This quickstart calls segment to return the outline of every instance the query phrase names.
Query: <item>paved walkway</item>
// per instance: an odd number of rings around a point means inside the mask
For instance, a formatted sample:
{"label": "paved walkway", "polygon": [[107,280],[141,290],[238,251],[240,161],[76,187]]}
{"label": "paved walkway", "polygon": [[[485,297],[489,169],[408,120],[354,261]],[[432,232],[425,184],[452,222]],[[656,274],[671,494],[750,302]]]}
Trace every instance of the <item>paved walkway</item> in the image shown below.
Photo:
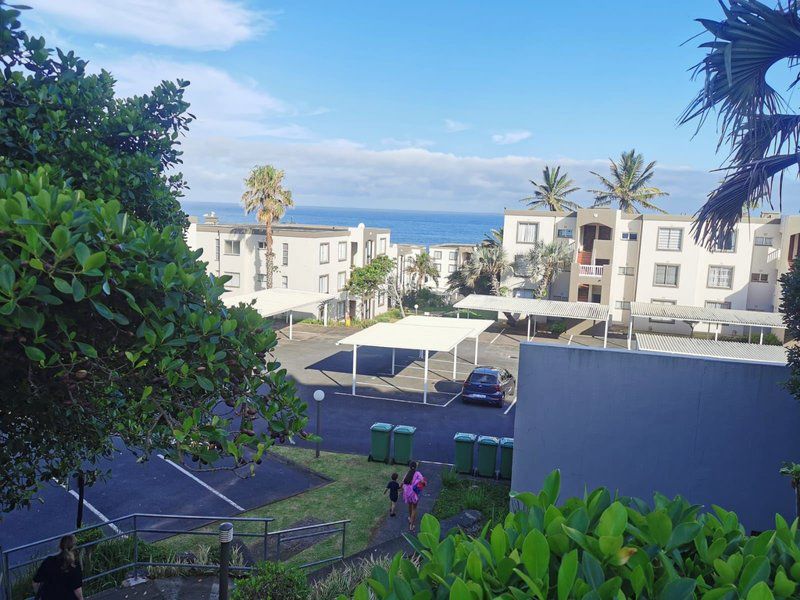
{"label": "paved walkway", "polygon": [[93,600],[219,600],[219,587],[217,577],[209,576],[200,577],[177,577],[162,579],[150,580],[145,583],[129,588],[121,588],[104,591],[89,597]]}

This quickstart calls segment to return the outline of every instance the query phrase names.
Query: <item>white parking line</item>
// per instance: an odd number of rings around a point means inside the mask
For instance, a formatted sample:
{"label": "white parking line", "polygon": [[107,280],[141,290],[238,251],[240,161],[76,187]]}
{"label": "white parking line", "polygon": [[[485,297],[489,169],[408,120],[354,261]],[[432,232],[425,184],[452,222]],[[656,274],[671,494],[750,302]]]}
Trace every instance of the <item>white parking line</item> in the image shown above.
{"label": "white parking line", "polygon": [[209,485],[181,466],[166,458],[161,453],[157,456],[175,468],[179,471],[199,484],[241,512],[245,512],[245,509]]}
{"label": "white parking line", "polygon": [[462,394],[462,391],[460,391],[450,399],[444,406],[445,408]]}
{"label": "white parking line", "polygon": [[504,412],[503,414],[506,415],[508,414],[516,403],[517,401],[517,399],[516,396],[509,406]]}
{"label": "white parking line", "polygon": [[[118,534],[122,533],[120,529],[114,524],[109,522],[109,520],[106,516],[90,503],[84,499],[83,503],[86,508],[94,514],[110,528],[116,533]],[[69,489],[71,490],[67,490],[69,494],[76,498],[76,500],[79,500],[79,494],[75,490]]]}
{"label": "white parking line", "polygon": [[[392,389],[394,389],[400,392],[411,393],[416,393],[423,394],[423,389],[408,389],[387,383],[381,383],[367,380],[361,377],[358,381],[359,385],[368,386],[386,387]],[[436,394],[441,395],[448,395],[453,392],[428,391],[429,396]],[[432,385],[439,382],[436,382],[429,380]],[[348,386],[339,386],[342,387],[350,387]],[[442,380],[446,382],[450,380]]]}
{"label": "white parking line", "polygon": [[360,394],[354,394],[347,392],[332,392],[337,395],[338,395],[371,399],[388,401],[401,403],[412,404],[423,406],[441,408],[443,408],[447,405],[442,405],[429,403],[425,403],[418,401],[406,400],[375,396]]}
{"label": "white parking line", "polygon": [[497,336],[490,341],[490,345],[492,344],[502,335],[506,328],[503,328],[497,335]]}

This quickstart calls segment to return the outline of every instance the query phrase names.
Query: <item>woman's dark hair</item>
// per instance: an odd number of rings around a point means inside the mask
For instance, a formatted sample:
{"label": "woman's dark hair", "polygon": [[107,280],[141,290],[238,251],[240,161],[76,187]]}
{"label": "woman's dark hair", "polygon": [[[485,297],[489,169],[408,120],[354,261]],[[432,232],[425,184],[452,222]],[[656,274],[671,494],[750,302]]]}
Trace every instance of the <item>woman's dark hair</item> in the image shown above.
{"label": "woman's dark hair", "polygon": [[405,485],[409,485],[412,483],[414,475],[416,471],[417,467],[417,463],[413,460],[409,465],[409,469],[404,478],[403,482]]}
{"label": "woman's dark hair", "polygon": [[66,535],[61,538],[59,545],[60,552],[58,556],[59,561],[59,565],[62,571],[68,571],[76,565],[76,555],[75,548],[77,544],[76,536],[72,535]]}

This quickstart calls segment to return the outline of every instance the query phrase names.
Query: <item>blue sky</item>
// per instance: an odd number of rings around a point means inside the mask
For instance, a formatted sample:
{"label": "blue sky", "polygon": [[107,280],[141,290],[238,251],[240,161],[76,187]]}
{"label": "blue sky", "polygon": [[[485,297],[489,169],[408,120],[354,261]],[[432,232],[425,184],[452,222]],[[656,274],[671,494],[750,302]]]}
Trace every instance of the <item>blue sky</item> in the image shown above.
{"label": "blue sky", "polygon": [[31,0],[22,22],[54,45],[73,48],[97,68],[108,68],[118,79],[119,94],[145,93],[162,78],[184,77],[193,82],[188,95],[198,119],[184,142],[189,200],[237,203],[248,168],[266,161],[286,170],[288,185],[299,204],[493,212],[518,206],[545,164],[562,164],[584,189],[575,198],[589,204],[594,171],[606,172],[607,159],[633,146],[658,163],[657,183],[672,194],[662,204],[673,212],[694,212],[719,176],[708,171],[720,164],[713,121],[695,138],[693,126],[676,127],[676,118],[699,88],[687,69],[703,58],[696,41],[680,45],[701,30],[694,17],[720,17],[716,0],[523,2],[234,2],[230,0],[176,0],[168,3],[149,0]]}

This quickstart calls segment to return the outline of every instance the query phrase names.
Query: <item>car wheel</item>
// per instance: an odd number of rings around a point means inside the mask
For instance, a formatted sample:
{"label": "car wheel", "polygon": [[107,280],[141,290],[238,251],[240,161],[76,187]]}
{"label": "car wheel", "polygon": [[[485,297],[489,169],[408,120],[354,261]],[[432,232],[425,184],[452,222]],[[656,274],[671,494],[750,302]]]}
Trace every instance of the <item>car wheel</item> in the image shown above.
{"label": "car wheel", "polygon": [[502,408],[503,404],[503,399],[500,399],[496,401],[495,406],[498,408]]}

